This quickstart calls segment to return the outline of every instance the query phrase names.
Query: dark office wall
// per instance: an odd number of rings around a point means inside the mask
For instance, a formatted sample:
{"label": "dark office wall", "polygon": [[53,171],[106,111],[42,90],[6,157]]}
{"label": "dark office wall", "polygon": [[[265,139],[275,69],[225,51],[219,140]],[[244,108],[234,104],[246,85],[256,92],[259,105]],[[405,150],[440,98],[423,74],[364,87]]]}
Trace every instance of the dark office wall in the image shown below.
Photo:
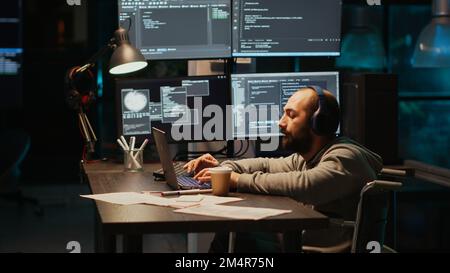
{"label": "dark office wall", "polygon": [[[77,181],[83,143],[80,134],[76,113],[65,104],[65,81],[66,71],[71,67],[83,64],[112,38],[118,26],[118,14],[117,1],[105,0],[81,0],[81,6],[69,6],[65,0],[24,0],[23,10],[24,20],[24,63],[23,108],[10,113],[8,117],[1,117],[6,125],[25,129],[31,136],[31,148],[23,167],[25,180],[35,183],[41,183],[67,181]],[[97,147],[97,157],[103,157],[103,148],[114,151],[115,124],[114,115],[114,78],[107,73],[110,54],[106,54],[99,63],[103,77],[96,91],[97,98],[88,115],[99,139]],[[179,76],[187,74],[187,61],[173,61],[169,62],[151,62],[148,70],[135,76],[152,77]],[[93,72],[97,74],[97,68]]]}
{"label": "dark office wall", "polygon": [[67,69],[75,65],[79,65],[86,61],[96,48],[96,41],[89,39],[90,26],[95,23],[88,11],[97,1],[82,1],[82,6],[69,6],[66,1],[54,0],[41,1],[35,0],[25,0],[23,8],[24,20],[24,88],[23,127],[31,136],[31,149],[24,166],[24,179],[33,182],[59,182],[77,179],[78,163],[81,153],[81,141],[75,113],[65,105],[64,79]]}
{"label": "dark office wall", "polygon": [[[387,61],[386,66],[377,72],[388,72],[398,76],[398,153],[401,159],[413,159],[446,168],[450,167],[450,161],[448,155],[450,140],[449,126],[450,118],[450,93],[449,68],[415,68],[410,64],[415,45],[421,31],[431,20],[431,1],[427,0],[402,1],[398,0],[394,1],[382,1],[383,27],[379,28],[384,41]],[[396,213],[396,217],[388,219],[387,244],[394,247],[401,252],[440,252],[449,250],[449,199],[448,186],[438,186],[430,181],[415,181],[411,183],[405,183],[403,188],[397,195],[395,212],[391,208],[391,213]],[[387,106],[383,103],[378,103],[379,107],[373,110],[380,122],[384,122],[383,116]],[[356,67],[352,72],[358,71],[361,60],[354,57]],[[389,124],[377,128],[383,133]],[[382,142],[386,149],[394,148],[386,142]],[[358,3],[370,11],[373,7]],[[343,22],[352,18],[344,16]],[[381,23],[377,20],[372,20],[376,25]],[[410,18],[406,24],[404,18]],[[384,111],[380,115],[375,111]],[[371,89],[379,84],[372,84]],[[344,104],[351,102],[344,99]],[[344,123],[350,121],[344,118]],[[345,36],[346,26],[343,31]]]}
{"label": "dark office wall", "polygon": [[[383,41],[386,55],[386,66],[376,72],[386,72],[398,75],[398,94],[399,98],[398,109],[398,152],[400,157],[404,159],[412,159],[447,168],[450,168],[450,161],[446,151],[450,150],[450,135],[449,130],[450,114],[450,93],[449,68],[416,68],[411,66],[411,59],[420,33],[431,20],[431,0],[419,0],[403,1],[399,0],[383,1],[381,6],[377,7],[368,5],[362,1],[348,1],[344,1],[343,32],[342,38],[347,33],[356,13],[356,9],[363,9],[365,16],[362,20],[372,28],[376,29],[376,33],[380,35]],[[370,70],[360,71],[363,60],[353,57],[355,67],[353,72],[371,72]],[[365,50],[363,46],[354,52],[345,52],[343,45],[342,56],[356,56]],[[405,23],[404,18],[414,18]]]}
{"label": "dark office wall", "polygon": [[[391,6],[390,17],[389,39],[392,45],[389,49],[391,60],[389,64],[392,72],[399,75],[399,95],[400,99],[399,108],[399,151],[404,158],[413,159],[446,168],[450,168],[450,159],[448,155],[450,150],[450,80],[448,76],[450,72],[449,67],[433,68],[416,68],[411,66],[411,59],[419,34],[431,20],[431,3],[419,5]],[[406,24],[399,24],[401,18],[417,18]]]}

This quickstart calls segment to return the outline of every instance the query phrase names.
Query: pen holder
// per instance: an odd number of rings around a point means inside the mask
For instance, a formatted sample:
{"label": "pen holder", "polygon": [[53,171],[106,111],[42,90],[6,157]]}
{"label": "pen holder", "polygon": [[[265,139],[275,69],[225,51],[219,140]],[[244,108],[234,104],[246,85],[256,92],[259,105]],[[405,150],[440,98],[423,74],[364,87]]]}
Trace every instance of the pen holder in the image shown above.
{"label": "pen holder", "polygon": [[131,150],[124,151],[124,163],[125,171],[128,172],[141,172],[144,170],[143,167],[143,150],[135,149]]}

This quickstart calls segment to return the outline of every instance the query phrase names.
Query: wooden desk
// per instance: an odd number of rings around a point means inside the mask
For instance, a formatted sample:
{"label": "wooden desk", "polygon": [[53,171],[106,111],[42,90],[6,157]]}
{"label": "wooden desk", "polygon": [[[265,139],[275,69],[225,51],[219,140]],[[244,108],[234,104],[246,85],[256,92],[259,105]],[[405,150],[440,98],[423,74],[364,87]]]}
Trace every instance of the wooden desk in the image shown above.
{"label": "wooden desk", "polygon": [[[230,196],[243,198],[243,201],[231,203],[229,205],[283,209],[291,209],[291,213],[255,221],[203,216],[175,213],[173,208],[161,207],[149,205],[138,205],[122,206],[96,201],[98,221],[98,229],[96,235],[96,251],[115,251],[115,235],[124,234],[124,247],[126,251],[142,251],[142,235],[150,233],[190,233],[213,232],[254,232],[258,231],[283,232],[288,243],[285,247],[287,251],[299,251],[301,247],[301,229],[319,229],[328,227],[329,222],[327,217],[287,197],[237,193],[231,193]],[[123,172],[123,165],[110,163],[95,163],[82,165],[83,176],[88,182],[93,194],[117,192],[164,191],[169,189],[165,182],[154,182],[152,171],[160,168],[160,164],[153,164],[145,165],[145,171],[140,173],[129,173]]]}

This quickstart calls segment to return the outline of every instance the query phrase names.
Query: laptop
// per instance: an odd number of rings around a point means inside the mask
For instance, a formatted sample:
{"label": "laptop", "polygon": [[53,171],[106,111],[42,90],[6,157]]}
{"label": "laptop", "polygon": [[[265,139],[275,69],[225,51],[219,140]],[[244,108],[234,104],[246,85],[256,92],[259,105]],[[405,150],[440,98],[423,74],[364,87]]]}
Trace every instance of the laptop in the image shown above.
{"label": "laptop", "polygon": [[205,183],[201,184],[196,180],[191,177],[183,175],[177,176],[175,170],[174,163],[173,163],[168,144],[166,134],[165,132],[156,128],[152,127],[152,133],[160,160],[164,174],[165,179],[167,183],[171,188],[175,190],[184,189],[207,189],[211,188],[210,183]]}

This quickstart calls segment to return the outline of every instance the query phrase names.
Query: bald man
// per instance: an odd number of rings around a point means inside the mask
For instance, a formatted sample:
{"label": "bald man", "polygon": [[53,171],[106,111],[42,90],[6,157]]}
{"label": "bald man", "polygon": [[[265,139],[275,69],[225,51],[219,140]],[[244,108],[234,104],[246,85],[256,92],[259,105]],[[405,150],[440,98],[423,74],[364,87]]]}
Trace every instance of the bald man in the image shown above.
{"label": "bald man", "polygon": [[[220,165],[230,167],[233,171],[231,178],[231,187],[240,192],[246,192],[289,196],[302,203],[311,206],[315,209],[331,217],[349,220],[355,220],[359,194],[362,188],[366,183],[375,180],[382,167],[382,158],[356,142],[344,137],[336,137],[335,130],[325,135],[316,133],[311,126],[311,118],[319,106],[319,94],[312,88],[303,88],[292,95],[285,106],[283,115],[279,122],[279,126],[284,135],[282,143],[284,149],[294,151],[291,156],[283,158],[258,158],[235,161],[225,161]],[[303,236],[303,242],[308,245],[323,247],[345,244],[351,241],[353,231],[339,227],[331,227],[325,230],[313,231],[304,231]],[[262,250],[260,246],[266,247],[266,251],[277,251],[280,246],[270,234],[260,234],[262,239],[255,239],[247,234],[240,234],[236,241],[236,251],[253,252]],[[219,165],[218,161],[210,155],[204,155],[184,165],[187,170],[196,172],[195,178],[202,182],[210,181],[210,175],[207,168]],[[338,103],[332,94],[325,90],[323,93],[328,114],[335,117],[336,124],[327,125],[337,130],[340,112]],[[218,252],[227,250],[225,235],[217,235],[212,244],[211,251]]]}

